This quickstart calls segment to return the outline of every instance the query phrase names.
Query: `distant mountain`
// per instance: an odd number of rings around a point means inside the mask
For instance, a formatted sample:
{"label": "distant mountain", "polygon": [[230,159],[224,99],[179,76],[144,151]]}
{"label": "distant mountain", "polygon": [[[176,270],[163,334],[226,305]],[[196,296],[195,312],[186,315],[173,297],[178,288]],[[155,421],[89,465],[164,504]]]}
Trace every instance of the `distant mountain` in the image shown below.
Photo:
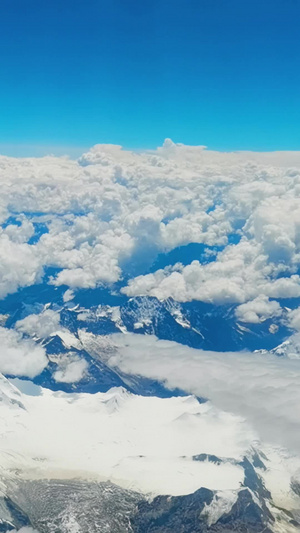
{"label": "distant mountain", "polygon": [[[27,328],[23,325],[21,330],[25,337],[30,336],[45,348],[49,361],[47,368],[35,379],[35,383],[56,390],[89,392],[106,391],[113,386],[126,386],[130,391],[148,395],[167,396],[171,394],[162,384],[136,376],[126,376],[108,367],[103,356],[104,343],[100,340],[113,333],[130,332],[147,335],[155,335],[161,339],[171,340],[191,347],[218,351],[261,350],[273,350],[290,336],[291,332],[284,317],[269,319],[256,324],[248,324],[236,321],[235,306],[218,306],[196,302],[181,304],[171,299],[160,301],[152,297],[127,298],[116,294],[111,290],[97,289],[93,291],[78,291],[71,301],[63,302],[63,291],[45,283],[26,288],[0,301],[0,312],[3,324],[10,328],[20,328],[20,323],[29,316],[43,317],[46,310],[56,314],[56,322],[52,329],[44,326],[37,331]],[[86,371],[82,373],[82,379],[66,380],[61,370],[64,364],[63,354],[77,360],[85,361]],[[182,394],[182,391],[172,391],[172,394]],[[280,350],[273,352],[280,355]],[[47,324],[46,315],[43,321]],[[60,374],[60,380],[56,379]]]}

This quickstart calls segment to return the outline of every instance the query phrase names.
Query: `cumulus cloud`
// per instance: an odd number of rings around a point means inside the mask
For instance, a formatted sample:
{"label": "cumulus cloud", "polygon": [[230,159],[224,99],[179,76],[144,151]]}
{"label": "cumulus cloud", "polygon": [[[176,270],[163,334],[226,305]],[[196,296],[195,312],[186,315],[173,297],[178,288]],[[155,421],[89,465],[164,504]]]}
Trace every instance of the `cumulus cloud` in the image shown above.
{"label": "cumulus cloud", "polygon": [[[195,299],[209,302],[222,303],[230,302],[241,303],[256,295],[257,282],[261,277],[260,267],[261,263],[259,254],[248,242],[244,242],[235,247],[227,247],[224,252],[219,255],[216,261],[203,265],[197,260],[186,266],[179,264],[159,270],[151,274],[139,276],[129,281],[128,286],[122,289],[122,292],[129,296],[145,295],[154,296],[161,300],[171,297],[176,300],[184,302]],[[252,258],[254,263],[245,265],[244,257],[248,253]],[[256,259],[257,269],[254,262]]]}
{"label": "cumulus cloud", "polygon": [[36,256],[32,247],[25,243],[14,242],[4,231],[1,235],[1,230],[0,232],[0,298],[4,297],[9,293],[13,293],[23,286],[29,286],[40,281],[43,273],[43,269],[38,257]]}
{"label": "cumulus cloud", "polygon": [[288,315],[288,323],[291,328],[295,330],[300,331],[300,308],[297,308],[297,309],[290,311]]}
{"label": "cumulus cloud", "polygon": [[32,378],[40,374],[47,365],[48,361],[43,347],[34,343],[31,339],[25,339],[19,332],[2,327],[0,327],[0,343],[1,347],[0,352],[0,373],[18,376],[24,376]]}
{"label": "cumulus cloud", "polygon": [[[235,313],[238,320],[249,323],[259,323],[269,318],[279,317],[282,313],[282,309],[277,301],[270,301],[266,296],[262,295],[255,298],[255,299],[244,304],[239,305],[236,309]],[[300,319],[299,324],[300,326]]]}
{"label": "cumulus cloud", "polygon": [[161,300],[171,297],[181,302],[195,300],[219,304],[230,303],[237,303],[241,304],[263,295],[267,297],[277,298],[300,297],[300,278],[296,273],[289,276],[277,278],[280,273],[286,270],[283,265],[270,263],[260,244],[244,238],[236,245],[229,245],[222,251],[218,253],[215,261],[202,265],[198,260],[194,260],[191,264],[184,266],[180,264],[165,268],[150,274],[138,276],[130,281],[121,291],[128,296],[148,295],[156,297]]}
{"label": "cumulus cloud", "polygon": [[29,315],[23,319],[16,322],[15,327],[17,330],[28,335],[32,337],[43,338],[48,337],[59,329],[60,317],[59,313],[54,311],[50,309],[45,309],[44,311],[38,314],[33,314]]}
{"label": "cumulus cloud", "polygon": [[115,354],[109,357],[109,364],[120,369],[124,372],[141,375],[153,379],[161,380],[172,389],[177,387],[201,397],[209,398],[217,407],[243,417],[251,424],[262,440],[278,445],[287,447],[299,453],[300,409],[300,360],[267,354],[243,352],[225,353],[197,350],[168,341],[158,340],[156,337],[130,334],[124,336],[116,333],[111,339],[115,349]]}
{"label": "cumulus cloud", "polygon": [[29,221],[24,215],[20,215],[18,222],[21,224],[8,224],[3,231],[3,234],[8,236],[13,242],[22,243],[26,243],[33,236],[34,232],[34,227],[31,221]]}
{"label": "cumulus cloud", "polygon": [[[300,262],[300,152],[254,153],[249,152],[221,153],[174,143],[168,138],[161,148],[152,151],[135,153],[112,145],[96,145],[76,162],[63,157],[51,157],[19,159],[0,157],[1,177],[1,223],[5,222],[0,233],[0,297],[41,280],[44,268],[48,266],[57,268],[58,272],[50,281],[55,285],[67,285],[70,289],[95,287],[103,283],[112,284],[122,279],[123,271],[133,258],[148,256],[150,261],[159,253],[192,243],[199,243],[211,248],[218,247],[216,258],[206,265],[196,261],[182,268],[172,265],[164,272],[155,272],[153,276],[133,279],[124,290],[127,295],[154,294],[161,298],[173,297],[181,301],[196,299],[218,303],[226,302],[242,304],[255,299],[261,294],[268,298],[300,296],[300,280],[298,274]],[[37,223],[42,223],[48,230],[31,241]],[[233,235],[235,244],[229,244],[228,238]],[[9,215],[16,217],[17,224],[11,222]]]}

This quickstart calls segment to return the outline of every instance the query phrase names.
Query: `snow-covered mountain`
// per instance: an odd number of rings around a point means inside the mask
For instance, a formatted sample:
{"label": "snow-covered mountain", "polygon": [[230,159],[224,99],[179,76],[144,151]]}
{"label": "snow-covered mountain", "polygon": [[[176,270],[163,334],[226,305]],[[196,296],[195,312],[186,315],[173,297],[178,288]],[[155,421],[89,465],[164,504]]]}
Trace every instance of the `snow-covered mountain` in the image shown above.
{"label": "snow-covered mountain", "polygon": [[[45,302],[32,287],[19,295],[2,300],[2,332],[11,331],[13,336],[6,349],[15,350],[26,343],[26,349],[38,349],[35,362],[43,357],[43,370],[31,378],[9,371],[10,381],[2,376],[0,381],[1,409],[2,518],[4,531],[29,526],[41,533],[51,533],[55,528],[62,533],[105,531],[164,532],[178,530],[191,533],[198,531],[247,531],[293,532],[298,530],[300,501],[298,487],[300,456],[261,438],[240,416],[244,411],[224,410],[205,399],[215,394],[202,385],[194,390],[194,396],[185,395],[192,385],[180,386],[181,380],[172,382],[169,362],[167,375],[149,372],[147,367],[135,367],[134,359],[137,354],[139,363],[154,350],[163,357],[172,349],[174,364],[181,345],[188,362],[194,349],[201,358],[208,348],[217,349],[221,341],[236,352],[242,346],[260,346],[259,356],[268,356],[267,345],[279,362],[297,350],[297,335],[289,335],[288,318],[280,318],[277,329],[264,322],[247,328],[238,321],[233,307],[184,306],[170,299],[163,302],[147,297],[126,299],[116,305],[111,302],[88,306],[80,304],[81,295],[66,301],[51,291],[56,300]],[[78,513],[78,506],[74,504],[74,493],[86,511]],[[277,348],[275,343],[287,336]],[[214,333],[218,324],[220,337]],[[159,338],[157,347],[152,341]],[[46,504],[50,497],[53,505]]]}
{"label": "snow-covered mountain", "polygon": [[[134,333],[146,335],[155,335],[161,339],[174,341],[195,348],[219,351],[258,350],[273,350],[291,335],[288,318],[290,310],[284,310],[284,316],[262,321],[256,324],[246,324],[238,320],[234,306],[216,306],[199,302],[181,304],[171,299],[160,301],[152,297],[140,297],[130,298],[114,296],[109,290],[79,291],[68,300],[64,302],[64,293],[44,283],[23,290],[0,301],[0,309],[3,325],[32,340],[44,349],[49,363],[35,378],[36,383],[53,389],[74,390],[85,392],[106,391],[113,386],[126,386],[133,392],[165,396],[169,394],[160,382],[153,382],[140,377],[125,376],[121,373],[108,367],[106,363],[107,336],[117,333]],[[5,370],[7,375],[16,375],[14,371]],[[181,393],[178,389],[175,394]]]}
{"label": "snow-covered mountain", "polygon": [[[15,379],[13,384],[1,376],[1,393],[12,399],[1,406],[1,495],[2,532],[23,526],[32,526],[42,533],[56,530],[65,533],[84,531],[175,531],[229,531],[229,527],[242,532],[246,526],[249,531],[297,531],[297,520],[293,513],[300,502],[298,494],[291,489],[279,498],[275,485],[281,482],[280,471],[290,470],[290,459],[278,450],[257,442],[250,429],[243,426],[237,417],[217,410],[209,402],[201,403],[193,396],[164,399],[136,396],[121,388],[112,389],[106,393],[88,394],[72,394],[52,392],[26,381]],[[278,469],[278,479],[269,478],[269,472]],[[19,402],[13,401],[17,395]]]}

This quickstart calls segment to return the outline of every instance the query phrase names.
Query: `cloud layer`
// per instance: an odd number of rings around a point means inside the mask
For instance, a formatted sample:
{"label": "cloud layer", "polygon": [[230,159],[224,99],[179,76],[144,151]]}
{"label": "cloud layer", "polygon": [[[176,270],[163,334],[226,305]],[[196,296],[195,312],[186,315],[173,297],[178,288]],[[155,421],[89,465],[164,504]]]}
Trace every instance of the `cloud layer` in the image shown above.
{"label": "cloud layer", "polygon": [[199,243],[206,246],[207,264],[197,261],[185,266],[172,264],[164,270],[133,279],[123,290],[127,295],[148,294],[161,298],[172,297],[182,301],[194,299],[216,302],[247,303],[262,294],[269,298],[300,296],[300,280],[298,273],[300,258],[300,152],[261,154],[246,152],[228,154],[208,151],[202,147],[189,147],[167,140],[162,147],[153,152],[137,153],[122,150],[119,146],[97,145],[77,161],[56,157],[19,159],[0,157],[1,176],[0,233],[0,298],[20,287],[39,282],[46,267],[55,267],[57,271],[51,282],[55,285],[67,284],[72,289],[94,287],[102,283],[113,283],[121,279],[123,270],[134,259],[148,257],[150,263],[159,252],[165,252],[190,243]]}
{"label": "cloud layer", "polygon": [[214,405],[244,418],[250,423],[262,440],[286,447],[300,453],[299,437],[300,425],[300,359],[290,359],[269,354],[242,352],[226,353],[197,350],[173,342],[158,340],[155,336],[125,335],[112,335],[112,342],[116,348],[115,354],[109,359],[109,363],[125,372],[145,376],[149,378],[162,380],[172,389],[177,387],[196,395],[210,399]]}

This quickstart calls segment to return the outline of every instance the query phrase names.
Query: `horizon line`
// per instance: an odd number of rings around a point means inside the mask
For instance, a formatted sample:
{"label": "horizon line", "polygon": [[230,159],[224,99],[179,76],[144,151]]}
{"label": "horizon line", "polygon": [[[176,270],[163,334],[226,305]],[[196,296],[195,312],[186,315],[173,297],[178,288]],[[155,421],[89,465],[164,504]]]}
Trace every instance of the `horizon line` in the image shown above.
{"label": "horizon line", "polygon": [[175,146],[180,147],[198,148],[206,152],[214,152],[222,154],[241,154],[245,153],[260,154],[291,153],[296,153],[300,152],[300,146],[299,150],[291,149],[253,149],[249,148],[223,149],[214,148],[201,144],[189,144],[178,142],[173,142],[170,138],[165,138],[161,144],[156,146],[144,146],[138,147],[126,146],[119,143],[114,143],[96,142],[90,145],[39,143],[28,143],[24,142],[10,143],[0,143],[0,157],[8,157],[20,159],[51,157],[67,157],[71,159],[76,159],[96,146],[119,146],[123,151],[127,151],[137,153],[142,152],[151,152],[164,147],[165,143],[169,141]]}

